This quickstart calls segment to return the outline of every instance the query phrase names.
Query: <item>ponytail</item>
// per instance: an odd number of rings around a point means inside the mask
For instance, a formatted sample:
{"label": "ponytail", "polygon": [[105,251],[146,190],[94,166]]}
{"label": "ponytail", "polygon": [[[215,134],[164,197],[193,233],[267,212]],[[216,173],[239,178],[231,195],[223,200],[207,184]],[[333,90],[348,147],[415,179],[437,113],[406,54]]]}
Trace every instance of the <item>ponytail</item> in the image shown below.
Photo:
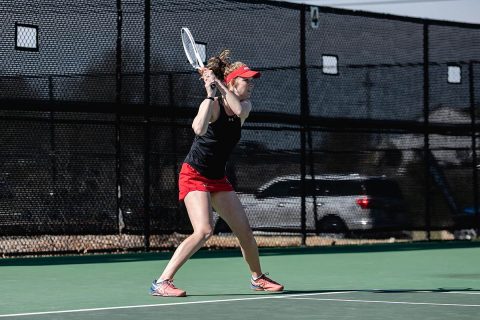
{"label": "ponytail", "polygon": [[225,49],[217,56],[215,56],[209,59],[206,67],[211,70],[212,70],[217,79],[224,81],[225,72],[231,64],[230,61],[230,55],[231,51],[229,49]]}

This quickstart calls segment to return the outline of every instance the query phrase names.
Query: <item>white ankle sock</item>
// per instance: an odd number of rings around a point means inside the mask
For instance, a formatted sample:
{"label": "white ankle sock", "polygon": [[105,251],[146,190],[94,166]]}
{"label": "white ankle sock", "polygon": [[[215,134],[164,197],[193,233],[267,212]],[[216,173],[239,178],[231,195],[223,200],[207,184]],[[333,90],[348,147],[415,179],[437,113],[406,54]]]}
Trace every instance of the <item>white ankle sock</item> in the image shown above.
{"label": "white ankle sock", "polygon": [[253,281],[255,281],[262,277],[264,274],[259,275],[261,276],[255,277],[252,275],[251,277]]}

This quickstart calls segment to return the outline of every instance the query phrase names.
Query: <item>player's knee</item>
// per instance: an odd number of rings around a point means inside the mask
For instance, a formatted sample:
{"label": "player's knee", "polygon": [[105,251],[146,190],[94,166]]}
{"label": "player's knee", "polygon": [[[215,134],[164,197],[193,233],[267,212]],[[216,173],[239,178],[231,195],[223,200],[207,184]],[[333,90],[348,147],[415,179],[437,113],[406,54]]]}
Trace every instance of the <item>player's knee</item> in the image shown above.
{"label": "player's knee", "polygon": [[201,229],[195,232],[199,238],[203,241],[207,241],[213,234],[213,229],[210,227],[206,227]]}

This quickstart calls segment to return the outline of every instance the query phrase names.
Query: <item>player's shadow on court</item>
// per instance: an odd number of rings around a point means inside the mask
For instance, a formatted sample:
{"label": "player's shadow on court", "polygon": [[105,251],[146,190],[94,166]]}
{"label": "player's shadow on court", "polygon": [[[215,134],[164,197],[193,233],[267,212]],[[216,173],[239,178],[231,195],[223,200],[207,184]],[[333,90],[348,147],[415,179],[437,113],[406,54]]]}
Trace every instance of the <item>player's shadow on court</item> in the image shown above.
{"label": "player's shadow on court", "polygon": [[468,288],[461,288],[459,287],[455,288],[451,287],[449,288],[445,288],[423,289],[357,289],[335,290],[286,290],[282,293],[287,294],[298,294],[321,293],[325,294],[332,293],[340,293],[357,292],[380,293],[430,293],[461,292],[480,292],[480,289]]}
{"label": "player's shadow on court", "polygon": [[209,294],[189,294],[189,296],[266,296],[271,295],[273,298],[275,295],[296,294],[310,294],[321,293],[340,292],[359,291],[357,290],[305,290],[301,291],[289,290],[285,290],[281,292],[272,292],[258,291],[254,291],[242,293],[221,293],[215,294],[217,293]]}
{"label": "player's shadow on court", "polygon": [[480,289],[466,288],[435,288],[433,289],[356,289],[334,290],[285,290],[282,292],[275,293],[269,292],[234,293],[203,294],[189,294],[189,296],[205,297],[210,296],[210,297],[217,296],[262,296],[271,295],[273,298],[277,295],[287,296],[290,295],[325,294],[365,292],[366,293],[435,293],[458,292],[480,292]]}
{"label": "player's shadow on court", "polygon": [[427,292],[479,292],[480,290],[471,288],[459,287],[454,287],[456,288],[451,287],[447,288],[422,289],[349,289],[341,290],[343,289],[337,290],[286,290],[282,292],[285,294],[292,294],[315,293],[333,293],[337,292],[341,293],[350,292],[358,292],[381,293],[414,293],[416,292],[420,293]]}

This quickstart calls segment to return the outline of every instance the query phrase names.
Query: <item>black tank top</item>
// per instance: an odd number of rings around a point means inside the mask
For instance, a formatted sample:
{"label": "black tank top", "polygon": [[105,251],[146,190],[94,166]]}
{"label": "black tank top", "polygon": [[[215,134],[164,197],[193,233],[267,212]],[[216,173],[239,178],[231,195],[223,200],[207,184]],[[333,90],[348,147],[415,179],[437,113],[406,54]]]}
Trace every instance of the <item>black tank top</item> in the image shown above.
{"label": "black tank top", "polygon": [[226,164],[233,149],[241,137],[241,119],[235,115],[231,116],[227,115],[222,101],[219,98],[220,113],[218,119],[214,122],[209,124],[206,134],[202,136],[195,136],[193,143],[187,156],[184,162],[189,164],[201,174],[205,177],[211,179],[220,179],[224,177]]}

